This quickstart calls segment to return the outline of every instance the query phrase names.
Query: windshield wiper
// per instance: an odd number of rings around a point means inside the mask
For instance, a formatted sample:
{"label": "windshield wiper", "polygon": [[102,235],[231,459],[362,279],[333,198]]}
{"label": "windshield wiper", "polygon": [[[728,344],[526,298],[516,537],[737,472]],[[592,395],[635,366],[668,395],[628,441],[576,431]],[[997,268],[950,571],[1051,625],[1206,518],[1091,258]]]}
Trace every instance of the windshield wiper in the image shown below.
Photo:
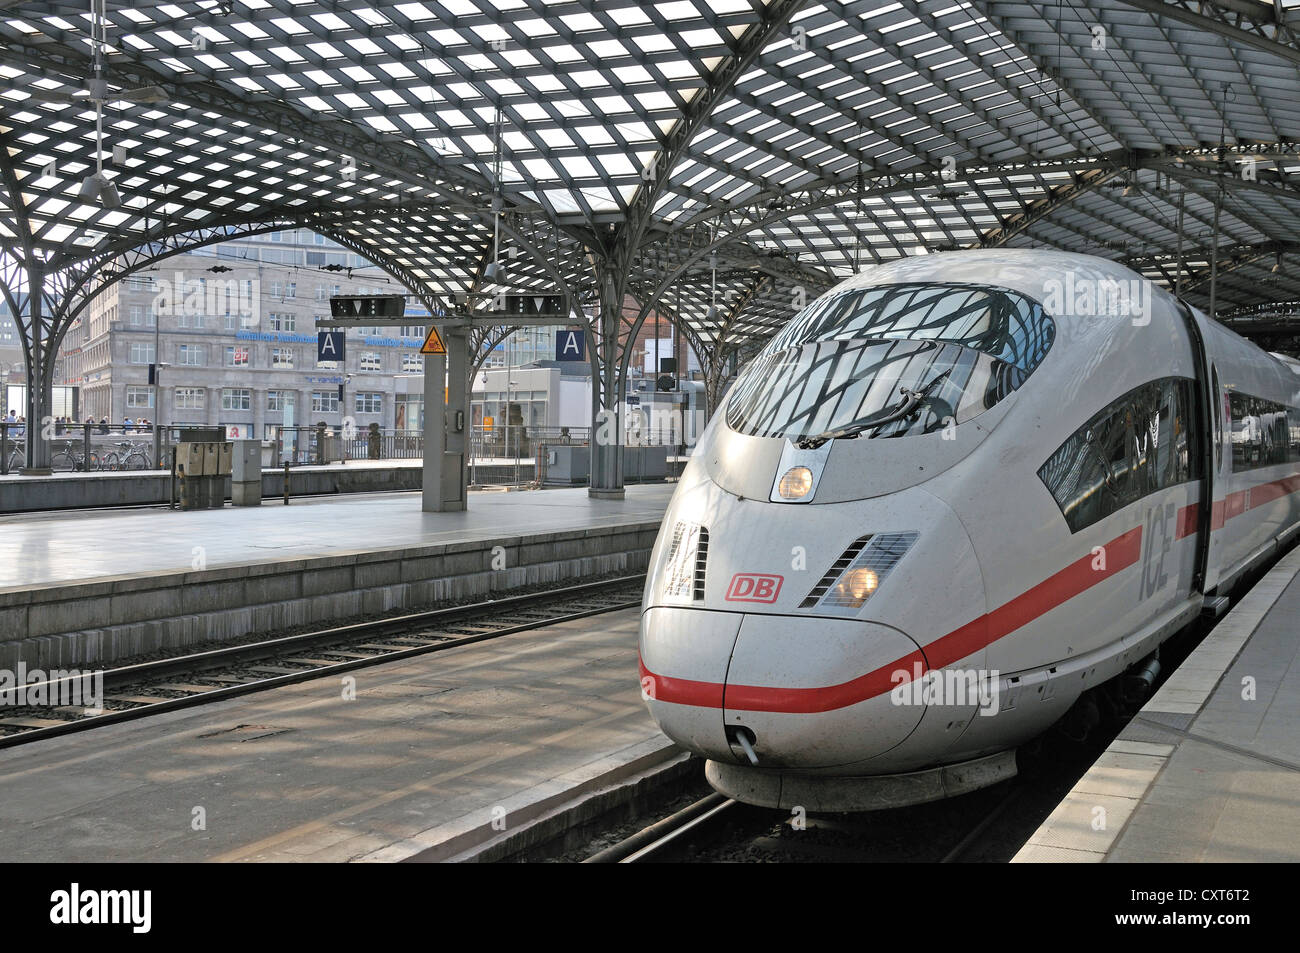
{"label": "windshield wiper", "polygon": [[914,413],[936,385],[950,375],[951,368],[936,376],[918,390],[913,390],[905,386],[899,387],[902,400],[899,404],[884,409],[877,415],[852,422],[842,427],[798,439],[795,445],[800,449],[814,449],[832,439],[854,439],[867,430],[874,430],[886,424],[908,417]]}

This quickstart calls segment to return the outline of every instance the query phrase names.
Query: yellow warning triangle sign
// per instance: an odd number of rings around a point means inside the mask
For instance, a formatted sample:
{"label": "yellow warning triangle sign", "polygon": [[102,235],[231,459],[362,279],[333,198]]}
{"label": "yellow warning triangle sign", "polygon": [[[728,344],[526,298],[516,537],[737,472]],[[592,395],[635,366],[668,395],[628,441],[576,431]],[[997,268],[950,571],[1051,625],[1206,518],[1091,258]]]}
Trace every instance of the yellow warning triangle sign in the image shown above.
{"label": "yellow warning triangle sign", "polygon": [[428,333],[420,349],[420,353],[426,355],[446,355],[446,348],[435,326],[430,326]]}

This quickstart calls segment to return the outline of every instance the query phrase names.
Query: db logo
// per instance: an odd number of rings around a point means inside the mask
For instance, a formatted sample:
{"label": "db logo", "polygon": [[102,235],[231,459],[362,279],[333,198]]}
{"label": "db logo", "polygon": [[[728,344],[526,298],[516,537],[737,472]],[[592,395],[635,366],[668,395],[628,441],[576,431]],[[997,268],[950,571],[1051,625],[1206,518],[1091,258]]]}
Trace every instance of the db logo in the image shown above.
{"label": "db logo", "polygon": [[784,578],[779,575],[752,574],[739,573],[733,576],[725,598],[729,601],[744,601],[762,603],[774,603],[777,598]]}

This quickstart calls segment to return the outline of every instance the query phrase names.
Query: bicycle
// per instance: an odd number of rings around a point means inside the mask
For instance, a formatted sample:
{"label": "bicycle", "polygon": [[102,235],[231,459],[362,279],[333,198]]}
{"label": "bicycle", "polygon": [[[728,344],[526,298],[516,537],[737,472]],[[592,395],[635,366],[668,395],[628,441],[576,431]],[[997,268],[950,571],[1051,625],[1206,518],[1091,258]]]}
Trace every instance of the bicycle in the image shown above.
{"label": "bicycle", "polygon": [[151,467],[150,457],[147,445],[135,443],[130,441],[122,441],[115,443],[119,450],[111,451],[105,456],[103,465],[105,469],[114,470],[124,470],[147,469]]}
{"label": "bicycle", "polygon": [[17,441],[11,441],[7,466],[7,472],[13,473],[17,468],[25,465],[25,443]]}
{"label": "bicycle", "polygon": [[67,442],[54,451],[51,458],[51,468],[57,470],[66,470],[85,471],[101,469],[102,464],[96,451],[91,449],[89,459],[89,466],[84,451],[73,442]]}

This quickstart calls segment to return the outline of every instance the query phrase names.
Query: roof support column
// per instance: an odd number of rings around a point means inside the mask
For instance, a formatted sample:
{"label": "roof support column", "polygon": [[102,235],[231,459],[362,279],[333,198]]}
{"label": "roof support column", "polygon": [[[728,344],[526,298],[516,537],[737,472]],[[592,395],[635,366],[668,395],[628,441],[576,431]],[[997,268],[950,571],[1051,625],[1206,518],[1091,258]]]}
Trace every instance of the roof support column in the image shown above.
{"label": "roof support column", "polygon": [[723,385],[729,376],[728,367],[734,367],[735,348],[719,344],[708,350],[707,356],[701,354],[701,360],[704,365],[705,424],[711,420],[722,398]]}
{"label": "roof support column", "polygon": [[46,322],[42,313],[45,280],[44,263],[30,258],[28,264],[28,293],[26,301],[26,324],[30,342],[26,408],[27,425],[25,429],[25,465],[18,471],[24,475],[47,475],[51,473],[51,456],[48,438],[53,429],[49,413],[52,403],[53,374],[56,352],[53,345],[53,335],[47,333]]}
{"label": "roof support column", "polygon": [[623,431],[622,408],[626,385],[626,376],[622,371],[621,351],[622,313],[624,294],[624,273],[607,260],[598,265],[598,302],[597,345],[591,349],[593,426],[591,448],[589,496],[601,499],[623,499],[625,494],[623,480]]}

